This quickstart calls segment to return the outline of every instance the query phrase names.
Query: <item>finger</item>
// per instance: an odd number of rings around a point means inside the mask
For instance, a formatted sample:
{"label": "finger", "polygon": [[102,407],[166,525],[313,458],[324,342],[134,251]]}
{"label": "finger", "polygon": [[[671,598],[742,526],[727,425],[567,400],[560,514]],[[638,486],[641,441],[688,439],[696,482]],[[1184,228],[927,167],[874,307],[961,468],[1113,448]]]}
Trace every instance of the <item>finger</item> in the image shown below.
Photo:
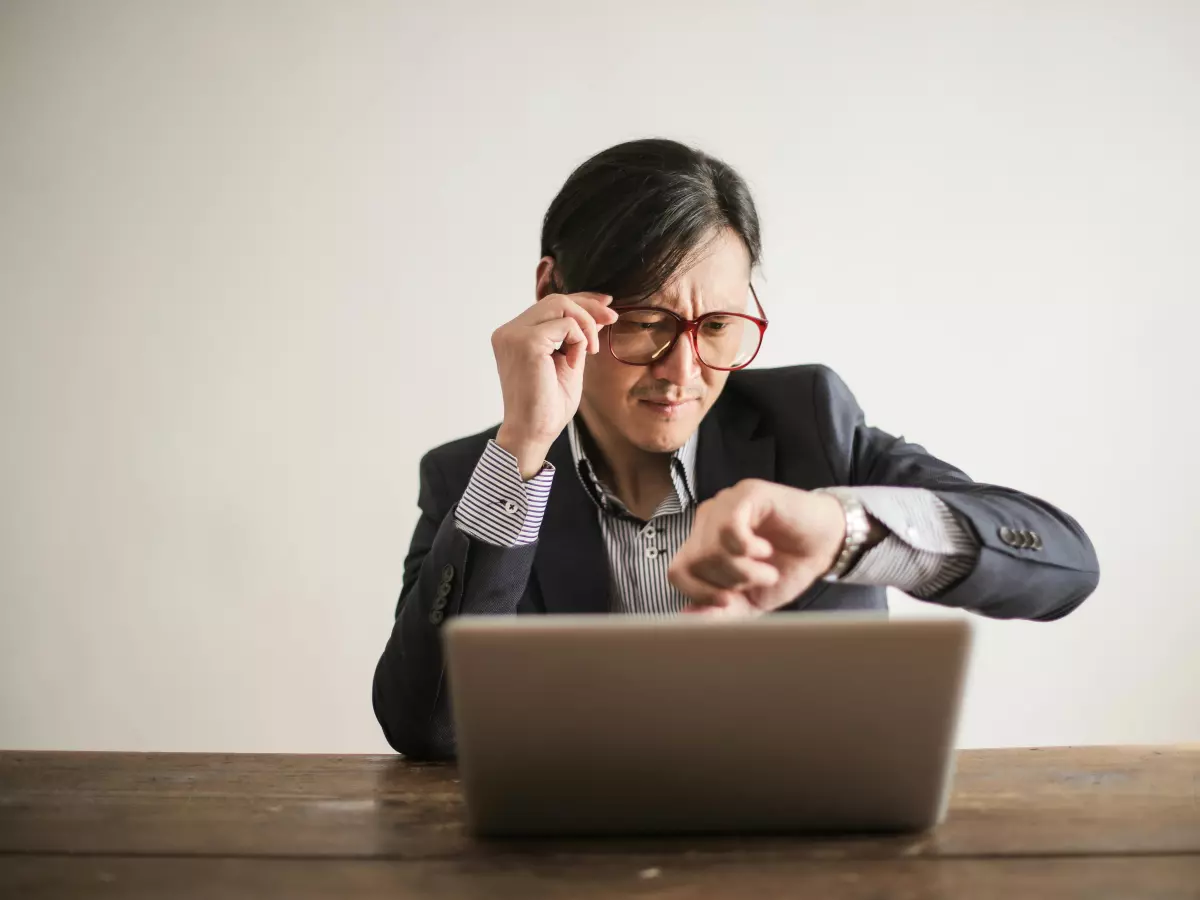
{"label": "finger", "polygon": [[613,301],[612,296],[591,292],[581,292],[570,294],[554,294],[548,295],[525,311],[518,318],[526,324],[536,324],[558,315],[562,315],[571,309],[585,312],[601,325],[616,322],[617,312],[610,308]]}
{"label": "finger", "polygon": [[668,570],[669,581],[683,594],[694,602],[703,605],[723,605],[731,600],[735,592],[712,584],[697,577],[684,567],[677,568],[673,566]]}
{"label": "finger", "polygon": [[764,611],[752,603],[742,595],[733,595],[728,602],[721,605],[705,605],[693,604],[684,608],[681,612],[692,618],[719,620],[754,618],[763,615]]}
{"label": "finger", "polygon": [[692,618],[703,619],[715,619],[723,617],[726,613],[726,605],[705,605],[696,603],[692,603],[682,609],[681,613]]}
{"label": "finger", "polygon": [[589,302],[595,302],[604,305],[612,304],[613,299],[612,295],[591,291],[581,291],[561,295],[574,299],[580,299]]}
{"label": "finger", "polygon": [[744,595],[738,595],[735,599],[724,607],[722,611],[726,618],[744,619],[761,617],[766,611],[754,603]]}
{"label": "finger", "polygon": [[748,502],[738,502],[733,508],[730,518],[721,528],[718,535],[721,546],[729,553],[736,556],[747,556],[757,559],[768,559],[773,553],[773,548],[768,540],[755,534],[753,527],[755,512],[753,505]]}
{"label": "finger", "polygon": [[587,346],[584,340],[577,340],[572,342],[564,342],[563,347],[563,358],[567,366],[573,370],[577,370],[582,366],[587,354]]}
{"label": "finger", "polygon": [[740,504],[733,509],[731,518],[720,528],[718,536],[721,547],[729,553],[737,556],[746,555],[762,555],[748,553],[751,548],[759,549],[764,540],[755,534],[750,524],[750,512],[746,504]]}
{"label": "finger", "polygon": [[588,345],[588,338],[574,318],[570,317],[560,317],[534,326],[531,330],[539,341],[541,352],[550,352],[561,348],[565,354],[574,345],[579,345],[585,352]]}
{"label": "finger", "polygon": [[748,542],[746,546],[745,555],[753,559],[766,560],[770,559],[774,554],[774,548],[768,540],[759,536],[755,535]]}
{"label": "finger", "polygon": [[771,587],[779,581],[780,574],[777,568],[769,563],[747,557],[713,556],[698,561],[691,566],[691,573],[703,581],[719,587],[743,590],[752,587]]}
{"label": "finger", "polygon": [[608,295],[585,292],[567,295],[569,299],[574,300],[590,313],[600,326],[611,324],[617,320],[619,312],[611,307],[614,298]]}
{"label": "finger", "polygon": [[587,336],[587,343],[589,352],[595,353],[599,351],[599,332],[600,326],[592,314],[582,305],[569,297],[560,295],[553,298],[546,298],[546,312],[557,311],[562,318],[571,318],[578,322],[581,328]]}

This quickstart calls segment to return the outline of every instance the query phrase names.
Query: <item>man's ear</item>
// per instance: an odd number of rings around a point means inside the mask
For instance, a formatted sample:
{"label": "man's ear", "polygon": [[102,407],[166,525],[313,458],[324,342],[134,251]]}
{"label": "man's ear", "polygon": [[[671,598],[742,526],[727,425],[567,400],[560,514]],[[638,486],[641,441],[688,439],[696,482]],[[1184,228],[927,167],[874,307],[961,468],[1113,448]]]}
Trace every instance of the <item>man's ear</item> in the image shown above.
{"label": "man's ear", "polygon": [[539,301],[548,295],[556,292],[555,261],[552,256],[545,256],[538,262],[536,274],[535,299]]}

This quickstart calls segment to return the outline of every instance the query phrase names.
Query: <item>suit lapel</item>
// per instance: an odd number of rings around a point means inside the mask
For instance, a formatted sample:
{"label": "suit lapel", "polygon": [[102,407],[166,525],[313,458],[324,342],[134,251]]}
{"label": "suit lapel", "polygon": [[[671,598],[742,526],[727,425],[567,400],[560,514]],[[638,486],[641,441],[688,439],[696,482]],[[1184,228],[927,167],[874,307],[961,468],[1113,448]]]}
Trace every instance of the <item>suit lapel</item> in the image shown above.
{"label": "suit lapel", "polygon": [[[697,464],[697,492],[700,503],[722,490],[748,477],[776,481],[776,443],[773,436],[764,432],[759,414],[727,390],[701,425]],[[830,586],[827,582],[817,581],[785,608],[795,610],[803,609],[811,605]]]}
{"label": "suit lapel", "polygon": [[[566,431],[553,444],[547,459],[557,468],[540,534],[534,569],[547,613],[604,613],[609,611],[609,571],[596,506],[582,486],[570,449]],[[776,479],[774,437],[762,431],[759,413],[726,390],[701,423],[696,465],[696,496],[699,503],[746,478]]]}
{"label": "suit lapel", "polygon": [[609,574],[604,543],[599,524],[597,507],[585,491],[575,467],[565,429],[552,446],[547,459],[556,467],[553,485],[547,503],[534,562],[534,573],[540,587],[547,613],[604,613],[609,611]]}
{"label": "suit lapel", "polygon": [[701,424],[697,460],[697,498],[700,503],[709,499],[721,490],[747,478],[775,480],[775,441],[771,435],[760,433],[760,415],[746,404],[738,402],[737,396],[725,391]]}

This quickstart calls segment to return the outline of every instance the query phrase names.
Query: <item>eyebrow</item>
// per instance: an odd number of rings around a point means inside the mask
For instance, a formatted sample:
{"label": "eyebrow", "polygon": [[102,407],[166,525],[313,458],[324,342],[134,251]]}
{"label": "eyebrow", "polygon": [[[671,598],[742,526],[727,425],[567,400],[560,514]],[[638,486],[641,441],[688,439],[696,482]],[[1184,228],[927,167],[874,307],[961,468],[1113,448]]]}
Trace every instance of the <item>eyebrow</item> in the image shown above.
{"label": "eyebrow", "polygon": [[[751,305],[748,301],[750,288],[747,281],[746,295],[741,304],[744,309],[738,310],[738,302],[726,303],[723,300],[721,305],[698,304],[696,316],[702,315],[709,312],[744,312],[749,309]],[[671,302],[661,302],[661,299],[656,301],[651,298],[646,298],[639,301],[632,301],[613,305],[618,308],[622,306],[631,307],[656,307],[669,310],[680,315],[685,315],[680,308],[681,304],[674,298],[669,298]]]}

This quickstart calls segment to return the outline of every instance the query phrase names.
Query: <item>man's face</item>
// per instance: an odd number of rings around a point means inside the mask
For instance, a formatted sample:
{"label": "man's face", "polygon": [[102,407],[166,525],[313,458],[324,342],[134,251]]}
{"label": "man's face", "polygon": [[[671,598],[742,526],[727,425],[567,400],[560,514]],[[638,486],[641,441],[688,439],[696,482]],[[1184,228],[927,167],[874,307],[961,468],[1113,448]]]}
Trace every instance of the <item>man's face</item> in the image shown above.
{"label": "man's face", "polygon": [[[649,366],[633,366],[618,361],[608,352],[607,334],[601,334],[601,352],[586,360],[580,409],[589,429],[615,439],[621,439],[646,452],[671,453],[685,444],[722,391],[729,373],[701,365],[689,340],[682,334],[670,352]],[[750,258],[745,246],[733,230],[726,230],[705,250],[704,255],[656,294],[639,305],[664,307],[690,320],[712,311],[756,312],[747,308],[750,279]]]}

